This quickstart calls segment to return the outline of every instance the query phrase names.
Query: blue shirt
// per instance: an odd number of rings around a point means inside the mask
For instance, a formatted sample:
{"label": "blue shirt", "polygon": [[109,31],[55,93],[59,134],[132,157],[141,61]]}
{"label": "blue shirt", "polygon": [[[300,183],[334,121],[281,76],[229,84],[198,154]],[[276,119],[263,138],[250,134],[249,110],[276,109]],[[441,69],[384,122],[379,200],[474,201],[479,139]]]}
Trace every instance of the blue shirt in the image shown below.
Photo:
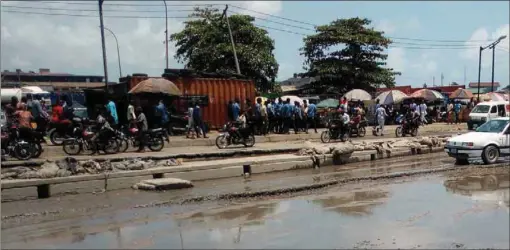
{"label": "blue shirt", "polygon": [[456,103],[454,106],[454,111],[456,112],[460,112],[461,106],[461,104],[460,103]]}
{"label": "blue shirt", "polygon": [[310,104],[308,107],[307,113],[308,117],[312,117],[311,118],[315,117],[316,111],[316,105],[314,104]]}
{"label": "blue shirt", "polygon": [[236,120],[237,120],[239,116],[240,111],[240,107],[238,103],[234,103],[232,106],[233,117],[235,121]]}
{"label": "blue shirt", "polygon": [[254,116],[258,118],[261,117],[261,106],[258,102],[257,104],[256,102],[254,112]]}
{"label": "blue shirt", "polygon": [[156,107],[157,113],[158,111],[161,115],[162,122],[165,123],[169,121],[168,115],[166,111],[166,109],[163,103],[161,103]]}
{"label": "blue shirt", "polygon": [[110,114],[113,118],[114,122],[114,125],[118,124],[118,118],[116,110],[116,106],[114,102],[112,101],[111,101],[107,104],[107,108],[110,113]]}
{"label": "blue shirt", "polygon": [[274,103],[274,107],[275,115],[277,116],[281,116],[281,114],[282,104],[278,103],[276,103],[275,105]]}

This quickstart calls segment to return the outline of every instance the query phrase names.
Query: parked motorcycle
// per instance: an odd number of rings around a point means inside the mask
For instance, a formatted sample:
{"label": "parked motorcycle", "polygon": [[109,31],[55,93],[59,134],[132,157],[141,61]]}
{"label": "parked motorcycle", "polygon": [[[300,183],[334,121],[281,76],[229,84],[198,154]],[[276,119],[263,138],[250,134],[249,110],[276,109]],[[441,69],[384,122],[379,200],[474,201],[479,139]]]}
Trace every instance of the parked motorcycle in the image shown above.
{"label": "parked motorcycle", "polygon": [[252,132],[253,131],[249,126],[245,128],[239,128],[237,124],[230,122],[224,125],[222,133],[216,138],[216,145],[219,149],[223,149],[231,145],[243,145],[246,147],[253,147],[255,143],[255,138]]}
{"label": "parked motorcycle", "polygon": [[[151,129],[147,131],[145,136],[146,144],[150,150],[154,152],[161,151],[164,147],[164,142],[165,132],[161,127],[156,129]],[[139,130],[136,128],[130,128],[125,133],[121,133],[117,132],[119,136],[119,138],[122,142],[121,146],[120,151],[125,152],[130,145],[135,148],[138,148],[140,145],[140,141],[138,136]],[[124,128],[121,130],[125,130]]]}
{"label": "parked motorcycle", "polygon": [[[410,135],[414,137],[417,136],[418,132],[418,121],[410,121],[412,122],[407,121],[403,115],[401,115],[396,118],[397,128],[395,129],[395,133],[396,137],[404,137],[409,134]],[[420,118],[415,118],[418,119]]]}
{"label": "parked motorcycle", "polygon": [[350,126],[350,137],[354,137],[355,136],[360,137],[364,137],[366,134],[367,120],[365,119],[364,118],[361,122],[354,126]]}
{"label": "parked motorcycle", "polygon": [[170,114],[169,119],[168,131],[171,136],[176,135],[183,135],[185,134],[187,130],[188,120],[188,116],[186,115],[176,115]]}
{"label": "parked motorcycle", "polygon": [[333,119],[329,121],[327,125],[328,129],[327,131],[323,131],[321,135],[321,141],[324,143],[328,143],[332,140],[336,140],[339,139],[343,142],[347,141],[350,135],[350,125],[346,124],[348,125],[343,124],[343,120],[339,119]]}
{"label": "parked motorcycle", "polygon": [[[38,149],[36,145],[37,143],[26,140],[20,137],[20,130],[16,127],[12,127],[8,130],[2,125],[1,132],[1,142],[2,146],[1,153],[3,158],[8,155],[15,158],[19,160],[28,160],[37,154]],[[42,148],[39,143],[39,147],[42,151]]]}

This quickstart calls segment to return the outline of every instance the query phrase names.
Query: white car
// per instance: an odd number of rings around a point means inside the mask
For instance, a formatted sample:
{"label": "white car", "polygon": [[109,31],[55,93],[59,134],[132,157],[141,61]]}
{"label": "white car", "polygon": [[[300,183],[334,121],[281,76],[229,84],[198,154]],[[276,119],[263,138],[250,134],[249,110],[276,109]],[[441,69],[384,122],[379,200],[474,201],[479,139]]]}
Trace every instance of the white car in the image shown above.
{"label": "white car", "polygon": [[510,117],[501,117],[489,121],[477,128],[475,132],[471,132],[450,138],[447,143],[444,149],[449,156],[455,158],[457,164],[468,164],[468,159],[479,158],[481,157],[485,164],[492,164],[496,162],[500,156],[510,156]]}

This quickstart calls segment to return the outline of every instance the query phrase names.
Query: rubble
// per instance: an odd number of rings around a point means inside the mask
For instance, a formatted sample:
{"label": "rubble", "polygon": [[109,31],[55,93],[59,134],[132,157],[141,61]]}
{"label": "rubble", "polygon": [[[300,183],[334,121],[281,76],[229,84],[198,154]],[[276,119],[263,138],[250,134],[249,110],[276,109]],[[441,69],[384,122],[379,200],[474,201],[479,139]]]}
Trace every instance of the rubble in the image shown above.
{"label": "rubble", "polygon": [[193,187],[193,185],[190,181],[176,178],[162,178],[160,179],[155,179],[145,180],[138,183],[132,186],[133,189],[148,190],[160,190],[179,189]]}
{"label": "rubble", "polygon": [[25,167],[25,166],[5,168],[1,169],[1,180],[18,179],[43,179],[59,177],[64,177],[87,174],[98,174],[111,172],[147,169],[157,167],[168,167],[182,165],[182,159],[177,160],[173,159],[157,161],[136,159],[126,160],[118,162],[102,161],[100,162],[92,160],[82,161],[78,161],[74,158],[70,157],[53,162],[49,161],[38,167]]}

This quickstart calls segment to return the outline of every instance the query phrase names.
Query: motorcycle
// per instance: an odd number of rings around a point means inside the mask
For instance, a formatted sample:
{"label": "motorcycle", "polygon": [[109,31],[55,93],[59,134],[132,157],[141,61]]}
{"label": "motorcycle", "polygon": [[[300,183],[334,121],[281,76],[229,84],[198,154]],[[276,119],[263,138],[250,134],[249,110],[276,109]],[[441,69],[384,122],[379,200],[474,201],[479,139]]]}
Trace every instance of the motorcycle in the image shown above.
{"label": "motorcycle", "polygon": [[253,147],[255,143],[255,138],[252,132],[253,131],[250,127],[242,128],[238,128],[237,124],[231,123],[233,122],[229,122],[223,126],[222,132],[216,139],[216,145],[219,149],[223,149],[230,145],[238,145],[240,144],[246,147]]}
{"label": "motorcycle", "polygon": [[74,129],[78,127],[78,128],[83,126],[82,122],[84,121],[80,118],[76,117],[71,120],[71,123],[63,123],[65,124],[52,122],[49,125],[50,130],[48,131],[49,138],[52,144],[57,145],[62,145],[64,140],[72,137]]}
{"label": "motorcycle", "polygon": [[420,118],[416,118],[412,121],[411,122],[407,121],[403,115],[401,115],[396,118],[397,128],[395,129],[395,133],[396,137],[404,137],[408,134],[414,137],[417,136],[418,132],[418,126],[419,128],[418,122],[419,121],[415,120]]}
{"label": "motorcycle", "polygon": [[[155,129],[151,129],[147,131],[145,136],[146,144],[151,151],[156,152],[161,151],[164,147],[164,141],[165,131],[161,128],[157,128]],[[139,130],[136,128],[131,128],[127,130],[127,133],[117,133],[121,136],[119,137],[122,141],[121,148],[122,153],[126,151],[129,145],[136,148],[140,147],[140,141],[138,136]]]}
{"label": "motorcycle", "polygon": [[169,135],[173,136],[174,135],[183,135],[185,134],[187,130],[188,120],[188,116],[186,115],[175,115],[171,114],[170,116],[169,114],[169,126],[168,124]]}
{"label": "motorcycle", "polygon": [[350,126],[350,137],[356,136],[359,137],[364,137],[366,134],[367,119],[363,119],[361,122],[354,126]]}
{"label": "motorcycle", "polygon": [[94,136],[97,134],[91,131],[90,126],[85,129],[80,127],[75,127],[73,130],[73,138],[65,139],[63,143],[63,150],[66,154],[71,155],[77,155],[84,151],[89,155],[93,155],[99,151],[102,151],[107,154],[111,154],[119,152],[119,145],[117,139],[112,135],[113,131],[110,133],[106,132],[103,136],[105,138],[99,138],[99,136]]}
{"label": "motorcycle", "polygon": [[[39,156],[38,150],[41,150],[42,154],[42,147],[34,141],[29,141],[24,139],[20,137],[20,129],[14,126],[8,131],[3,125],[1,131],[1,141],[2,146],[1,153],[3,158],[8,155],[15,158],[19,160],[28,160],[38,154]],[[39,147],[35,146],[39,145]]]}
{"label": "motorcycle", "polygon": [[321,141],[324,143],[328,143],[332,140],[335,140],[339,139],[343,142],[347,141],[350,135],[351,131],[350,125],[343,124],[343,120],[334,119],[329,121],[327,125],[328,130],[321,133]]}

